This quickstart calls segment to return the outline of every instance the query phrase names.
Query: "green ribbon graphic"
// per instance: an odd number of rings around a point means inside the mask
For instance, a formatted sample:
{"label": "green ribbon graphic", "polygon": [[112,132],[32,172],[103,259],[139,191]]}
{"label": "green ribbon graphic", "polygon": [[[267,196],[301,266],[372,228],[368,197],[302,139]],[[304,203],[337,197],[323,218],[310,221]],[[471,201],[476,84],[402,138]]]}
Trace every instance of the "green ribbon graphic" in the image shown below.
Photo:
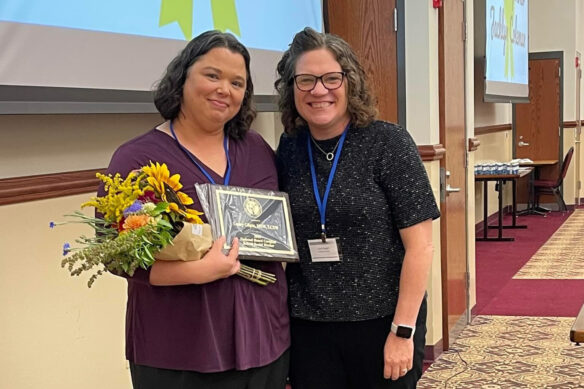
{"label": "green ribbon graphic", "polygon": [[241,37],[241,34],[239,29],[238,18],[234,0],[211,0],[211,5],[213,17],[214,28],[225,32],[229,30],[233,33]]}
{"label": "green ribbon graphic", "polygon": [[194,0],[161,0],[160,16],[159,21],[159,27],[172,23],[176,21],[181,29],[186,40],[190,40],[192,37],[193,11],[193,4]]}
{"label": "green ribbon graphic", "polygon": [[513,29],[514,4],[515,0],[504,0],[504,9],[505,21],[507,24],[507,35],[505,45],[505,65],[504,72],[505,78],[514,78],[514,64],[513,45],[513,41],[512,37]]}
{"label": "green ribbon graphic", "polygon": [[[159,27],[175,22],[177,22],[186,40],[190,40],[193,36],[192,32],[193,18],[193,8],[194,0],[161,0],[160,16],[159,21]],[[235,5],[235,0],[210,0],[214,26],[214,28],[225,32],[229,30],[236,35],[241,36],[239,27],[237,11]]]}

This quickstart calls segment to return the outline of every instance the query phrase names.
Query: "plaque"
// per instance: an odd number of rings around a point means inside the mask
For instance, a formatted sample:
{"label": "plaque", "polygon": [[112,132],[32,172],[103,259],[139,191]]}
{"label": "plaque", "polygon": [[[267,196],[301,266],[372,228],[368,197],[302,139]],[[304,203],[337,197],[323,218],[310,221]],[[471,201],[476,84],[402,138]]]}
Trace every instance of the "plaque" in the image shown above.
{"label": "plaque", "polygon": [[204,212],[211,227],[214,240],[221,236],[225,236],[227,240],[223,250],[230,250],[233,238],[237,237],[239,241],[239,259],[271,261],[297,262],[299,258],[290,209],[288,195],[283,192],[210,184],[195,184],[196,190]]}

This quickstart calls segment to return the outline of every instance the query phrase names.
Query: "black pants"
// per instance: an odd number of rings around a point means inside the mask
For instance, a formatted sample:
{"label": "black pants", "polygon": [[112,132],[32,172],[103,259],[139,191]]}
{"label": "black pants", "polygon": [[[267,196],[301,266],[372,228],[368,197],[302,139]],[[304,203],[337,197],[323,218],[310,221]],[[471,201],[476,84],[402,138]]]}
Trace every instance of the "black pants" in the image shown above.
{"label": "black pants", "polygon": [[418,315],[414,337],[414,346],[413,367],[406,375],[395,381],[383,378],[384,356],[383,351],[393,317],[385,317],[377,319],[355,322],[319,322],[296,319],[291,319],[291,333],[292,339],[290,369],[290,377],[293,389],[398,389],[414,388],[422,374],[425,342],[427,309],[425,298]]}
{"label": "black pants", "polygon": [[235,370],[213,373],[202,373],[191,371],[172,370],[139,365],[130,362],[133,389],[281,389],[285,388],[289,362],[289,349],[283,355],[273,362],[267,365],[242,371]]}

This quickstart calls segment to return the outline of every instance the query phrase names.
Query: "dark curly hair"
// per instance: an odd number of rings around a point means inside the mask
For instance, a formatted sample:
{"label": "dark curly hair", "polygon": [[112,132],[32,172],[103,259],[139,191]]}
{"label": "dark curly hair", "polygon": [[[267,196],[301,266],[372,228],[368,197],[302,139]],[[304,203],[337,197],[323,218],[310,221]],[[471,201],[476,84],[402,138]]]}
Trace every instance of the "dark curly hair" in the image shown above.
{"label": "dark curly hair", "polygon": [[205,32],[192,39],[182,51],[170,62],[162,79],[158,82],[154,94],[154,104],[162,116],[167,120],[172,120],[176,118],[180,111],[184,85],[190,68],[199,58],[215,48],[226,48],[235,53],[239,53],[244,58],[247,78],[245,94],[238,114],[226,123],[224,129],[226,135],[236,139],[241,139],[249,128],[256,115],[256,111],[252,104],[253,90],[253,85],[250,74],[250,56],[248,50],[233,35],[214,30]]}
{"label": "dark curly hair", "polygon": [[279,96],[279,108],[282,114],[281,119],[286,133],[294,133],[298,128],[307,125],[306,121],[299,115],[294,102],[294,84],[293,80],[298,59],[305,52],[318,49],[327,49],[332,53],[346,75],[347,88],[348,110],[352,124],[357,127],[363,127],[371,123],[377,117],[376,101],[369,89],[366,74],[355,53],[346,41],[333,34],[320,33],[308,27],[296,34],[288,50],[283,55],[277,66],[278,78],[274,84]]}

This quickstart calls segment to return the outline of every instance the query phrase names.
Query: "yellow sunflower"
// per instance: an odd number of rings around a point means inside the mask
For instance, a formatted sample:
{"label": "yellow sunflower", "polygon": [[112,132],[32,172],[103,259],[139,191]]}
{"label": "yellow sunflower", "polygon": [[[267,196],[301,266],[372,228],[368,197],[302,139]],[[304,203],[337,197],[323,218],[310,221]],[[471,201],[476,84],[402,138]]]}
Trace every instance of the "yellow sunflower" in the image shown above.
{"label": "yellow sunflower", "polygon": [[190,205],[194,203],[193,199],[186,194],[182,192],[176,192],[176,194],[180,202],[184,205]]}
{"label": "yellow sunflower", "polygon": [[182,188],[182,184],[180,184],[180,176],[178,173],[171,176],[166,164],[164,162],[161,166],[158,162],[154,163],[150,162],[150,165],[142,167],[142,171],[147,175],[146,179],[151,189],[161,196],[162,199],[165,200],[165,184],[174,191],[177,192]]}
{"label": "yellow sunflower", "polygon": [[143,172],[146,173],[146,179],[149,185],[146,189],[152,190],[158,194],[161,200],[168,203],[167,212],[173,212],[178,213],[186,217],[189,215],[183,210],[185,206],[193,204],[193,199],[186,194],[179,191],[183,186],[180,182],[180,176],[178,173],[171,176],[166,164],[154,163],[150,162],[150,165],[142,168]]}
{"label": "yellow sunflower", "polygon": [[184,212],[183,216],[184,216],[186,221],[195,224],[203,224],[203,222],[201,218],[200,219],[200,215],[203,215],[203,213],[192,209],[185,209],[187,210],[182,212]]}

